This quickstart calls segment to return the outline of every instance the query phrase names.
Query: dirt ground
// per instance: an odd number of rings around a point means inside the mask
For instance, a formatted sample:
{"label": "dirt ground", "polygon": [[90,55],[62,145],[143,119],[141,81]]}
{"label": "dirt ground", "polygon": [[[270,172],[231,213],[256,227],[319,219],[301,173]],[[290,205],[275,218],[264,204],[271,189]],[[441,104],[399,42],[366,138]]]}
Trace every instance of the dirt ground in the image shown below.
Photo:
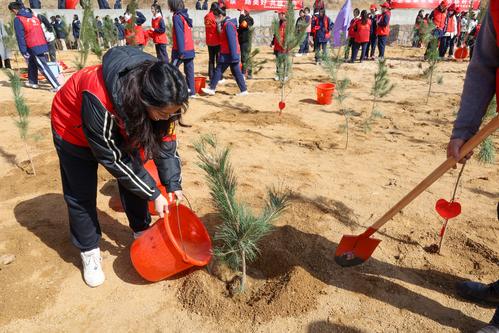
{"label": "dirt ground", "polygon": [[[441,162],[458,106],[467,64],[447,61],[438,65],[438,75],[443,75],[443,84],[435,85],[429,103],[425,104],[427,84],[421,76],[420,62],[422,50],[389,47],[389,73],[396,87],[378,106],[385,116],[375,123],[371,132],[365,134],[361,126],[372,108],[370,91],[376,66],[374,62],[344,65],[339,76],[353,80],[345,104],[353,109],[349,149],[344,149],[345,135],[340,129],[343,119],[336,102],[326,107],[315,104],[315,85],[329,81],[322,69],[314,64],[312,56],[296,58],[294,76],[288,91],[286,108],[280,117],[276,111],[279,98],[271,50],[264,47],[262,56],[270,60],[249,84],[250,96],[236,98],[237,87],[232,79],[222,86],[214,97],[202,97],[191,101],[186,120],[193,127],[180,129],[178,134],[183,165],[184,190],[195,210],[212,233],[217,222],[202,171],[197,167],[193,144],[201,133],[215,133],[220,142],[231,146],[233,163],[240,183],[239,197],[260,210],[267,185],[283,183],[294,192],[292,205],[278,221],[274,232],[263,241],[261,259],[250,265],[248,294],[234,298],[227,297],[222,276],[231,277],[229,273],[210,275],[206,269],[193,270],[189,274],[156,283],[146,283],[134,270],[128,257],[132,236],[125,215],[108,209],[109,198],[116,193],[116,184],[105,170],[100,169],[98,205],[103,234],[101,245],[106,282],[96,289],[88,288],[82,280],[79,253],[70,243],[66,208],[62,197],[57,157],[52,146],[49,115],[52,95],[46,86],[39,90],[22,89],[32,111],[29,146],[36,165],[37,176],[29,175],[18,166],[27,156],[14,124],[15,112],[8,80],[0,73],[0,255],[13,254],[16,261],[0,267],[0,332],[125,331],[204,332],[473,332],[490,320],[493,310],[465,302],[455,296],[454,283],[469,279],[488,282],[498,279],[499,251],[499,223],[496,217],[499,175],[497,166],[484,166],[474,160],[466,167],[458,195],[463,207],[462,215],[451,221],[441,255],[427,253],[423,248],[436,242],[442,221],[433,209],[437,199],[450,197],[458,170],[449,172],[381,230],[379,238],[383,240],[371,259],[362,266],[341,269],[334,261],[334,251],[342,235],[362,232]],[[207,74],[207,52],[203,49],[198,52],[195,63],[197,74]],[[75,54],[68,52],[60,55],[69,65]]]}

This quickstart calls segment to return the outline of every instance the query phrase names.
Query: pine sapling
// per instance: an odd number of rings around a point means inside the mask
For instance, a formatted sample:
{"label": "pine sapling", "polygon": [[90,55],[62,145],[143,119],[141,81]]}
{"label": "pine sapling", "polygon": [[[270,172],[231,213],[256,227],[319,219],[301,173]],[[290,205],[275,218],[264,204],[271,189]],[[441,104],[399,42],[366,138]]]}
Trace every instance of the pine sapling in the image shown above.
{"label": "pine sapling", "polygon": [[378,69],[374,76],[374,82],[372,87],[371,94],[373,97],[373,102],[371,111],[370,115],[364,122],[364,131],[367,132],[371,130],[372,123],[378,118],[383,117],[382,113],[378,110],[376,108],[378,100],[384,97],[390,93],[394,87],[394,84],[390,83],[390,80],[388,76],[388,69],[386,65],[386,60],[384,59],[378,61]]}
{"label": "pine sapling", "polygon": [[438,63],[440,59],[439,57],[438,38],[432,33],[433,29],[429,29],[429,30],[424,37],[424,40],[428,43],[428,47],[425,54],[425,59],[429,66],[424,70],[423,75],[428,81],[428,89],[426,101],[426,104],[428,104],[431,93],[432,86],[434,73],[436,69]]}
{"label": "pine sapling", "polygon": [[281,113],[285,106],[285,86],[289,83],[292,76],[293,56],[293,50],[297,48],[302,43],[306,36],[306,32],[305,29],[301,29],[294,24],[295,20],[294,2],[291,0],[287,0],[286,24],[284,34],[281,39],[281,33],[279,24],[279,20],[275,19],[274,20],[272,25],[275,38],[274,42],[279,44],[284,50],[283,52],[278,54],[276,58],[277,77],[280,85],[280,97],[279,108]]}
{"label": "pine sapling", "polygon": [[240,202],[236,199],[237,181],[234,170],[230,162],[230,151],[228,147],[219,148],[218,144],[214,136],[205,135],[194,145],[200,160],[198,164],[205,172],[210,190],[211,197],[222,223],[217,228],[214,239],[217,244],[214,248],[215,257],[225,263],[232,269],[240,273],[239,281],[240,285],[239,291],[244,291],[246,284],[247,265],[258,257],[260,253],[259,244],[260,240],[271,232],[273,228],[272,222],[279,217],[289,204],[289,192],[272,189],[268,189],[268,197],[265,207],[260,215],[254,215],[248,205]]}
{"label": "pine sapling", "polygon": [[18,114],[18,120],[16,120],[16,124],[19,129],[20,137],[24,144],[26,153],[34,176],[36,174],[35,167],[27,144],[29,125],[29,115],[30,111],[27,105],[24,97],[21,93],[21,89],[22,85],[21,80],[17,72],[10,70],[5,70],[6,73],[9,79],[14,97],[15,106]]}
{"label": "pine sapling", "polygon": [[259,72],[263,69],[263,65],[268,62],[267,61],[266,59],[259,59],[256,57],[260,54],[260,50],[257,48],[253,49],[253,39],[255,28],[250,26],[249,31],[249,48],[251,51],[248,57],[243,64],[244,68],[246,68],[252,72],[253,74],[257,74]]}
{"label": "pine sapling", "polygon": [[343,103],[345,99],[349,96],[346,91],[351,81],[347,78],[337,81],[336,86],[336,98],[339,103],[339,109],[343,116],[345,120],[344,125],[341,125],[341,129],[345,130],[346,136],[345,149],[349,148],[348,147],[349,141],[349,119],[351,115],[351,109],[343,107]]}
{"label": "pine sapling", "polygon": [[109,15],[106,15],[103,19],[103,38],[105,47],[109,48],[115,45],[117,45],[118,40],[118,36],[117,31],[113,22]]}
{"label": "pine sapling", "polygon": [[[479,151],[477,156],[479,161],[484,164],[494,164],[496,155],[495,148],[492,136],[488,136],[479,146]],[[483,118],[483,123],[487,123],[489,120],[497,115],[496,111],[497,105],[496,97],[494,96]]]}
{"label": "pine sapling", "polygon": [[91,4],[90,0],[82,0],[81,4],[83,8],[83,16],[81,21],[80,38],[81,46],[79,51],[79,55],[75,62],[75,64],[78,70],[83,69],[86,65],[89,55],[91,51],[98,55],[102,56],[102,52],[101,52],[97,37],[97,32],[95,28],[93,11],[91,8]]}
{"label": "pine sapling", "polygon": [[15,16],[11,15],[8,23],[4,24],[4,30],[5,34],[2,35],[2,40],[5,48],[9,50],[13,53],[15,58],[16,64],[18,64],[18,60],[17,56],[18,52],[17,41],[15,34],[14,24],[14,20]]}
{"label": "pine sapling", "polygon": [[[126,11],[131,16],[130,20],[126,23],[125,28],[129,31],[132,33],[127,37],[127,45],[136,45],[135,38],[135,31],[136,15],[136,11],[138,7],[138,3],[137,0],[131,0],[128,5]],[[168,27],[168,23],[166,28],[168,33],[168,28],[170,28],[170,35],[168,35],[169,40],[173,40],[169,37],[171,37],[171,23]],[[164,20],[168,22],[169,23],[170,20]]]}

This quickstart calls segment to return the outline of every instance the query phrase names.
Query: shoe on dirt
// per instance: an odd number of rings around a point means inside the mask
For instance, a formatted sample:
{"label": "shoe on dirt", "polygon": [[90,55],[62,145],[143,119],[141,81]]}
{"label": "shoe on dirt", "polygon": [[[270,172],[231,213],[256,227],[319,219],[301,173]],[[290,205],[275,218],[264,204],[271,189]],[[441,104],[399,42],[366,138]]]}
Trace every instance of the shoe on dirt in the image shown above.
{"label": "shoe on dirt", "polygon": [[40,88],[39,87],[38,84],[31,83],[29,82],[25,82],[25,86],[29,88],[36,89]]}
{"label": "shoe on dirt", "polygon": [[215,90],[208,88],[201,88],[202,91],[206,94],[211,96],[215,95]]}
{"label": "shoe on dirt", "polygon": [[222,85],[226,83],[227,82],[226,79],[223,79],[219,80],[218,84],[222,84]]}
{"label": "shoe on dirt", "polygon": [[100,250],[101,249],[97,248],[92,250],[80,253],[83,265],[83,276],[85,281],[88,286],[92,287],[96,287],[100,285],[104,282],[105,278],[101,263],[102,259],[100,254]]}
{"label": "shoe on dirt", "polygon": [[494,283],[489,285],[477,282],[468,281],[457,284],[457,293],[463,298],[470,301],[476,302],[494,307],[499,306],[499,282]]}
{"label": "shoe on dirt", "polygon": [[247,90],[244,91],[236,94],[236,96],[247,96],[249,94]]}

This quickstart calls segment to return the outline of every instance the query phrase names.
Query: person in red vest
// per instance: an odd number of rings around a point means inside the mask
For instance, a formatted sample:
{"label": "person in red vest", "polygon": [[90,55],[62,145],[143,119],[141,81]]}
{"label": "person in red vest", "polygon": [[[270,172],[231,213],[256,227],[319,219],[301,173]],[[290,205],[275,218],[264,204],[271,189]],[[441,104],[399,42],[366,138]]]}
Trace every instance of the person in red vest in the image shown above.
{"label": "person in red vest", "polygon": [[[360,15],[360,10],[356,7],[353,11],[353,17],[350,22],[348,27],[347,34],[348,46],[346,50],[352,52],[353,50],[353,46],[355,38],[355,33],[354,28],[356,24],[356,23],[359,19]],[[348,52],[345,52],[345,61],[348,57]]]}
{"label": "person in red vest", "polygon": [[385,49],[387,41],[390,31],[390,16],[391,18],[390,6],[388,2],[386,2],[381,5],[381,11],[382,13],[378,16],[377,21],[377,25],[376,32],[378,44],[378,53],[379,51],[378,58],[381,60],[383,60],[385,56]]}
{"label": "person in red vest", "polygon": [[457,31],[456,18],[455,20],[456,8],[453,2],[448,8],[446,14],[442,33],[442,37],[440,38],[439,51],[439,55],[442,59],[445,56],[449,47],[453,50],[453,44],[451,46],[451,42],[453,43],[453,39],[455,36]]}
{"label": "person in red vest", "polygon": [[324,9],[321,9],[312,26],[312,28],[315,32],[315,36],[317,45],[316,50],[315,56],[315,60],[317,65],[321,63],[322,59],[327,56],[327,46],[330,40],[331,34],[332,29],[333,31],[333,24],[330,18],[326,14]]}
{"label": "person in red vest", "polygon": [[189,89],[190,93],[190,97],[194,98],[196,95],[194,79],[194,60],[195,54],[194,47],[194,43],[192,35],[192,29],[193,23],[188,14],[188,10],[185,8],[183,0],[168,0],[168,5],[170,10],[173,14],[172,18],[173,22],[172,35],[173,40],[172,55],[172,63],[178,67],[183,63],[184,65],[184,71]]}
{"label": "person in red vest", "polygon": [[[442,43],[441,39],[443,38],[445,25],[447,16],[447,9],[448,5],[447,0],[443,0],[430,14],[429,18],[431,19],[435,27],[431,34],[436,38],[431,40],[428,44],[425,54],[425,60],[431,50],[439,47]],[[440,54],[440,48],[439,51]]]}
{"label": "person in red vest", "polygon": [[51,111],[51,121],[54,143],[59,158],[64,198],[68,207],[71,238],[74,245],[80,249],[85,283],[91,287],[96,287],[104,282],[99,245],[101,234],[96,206],[98,164],[104,166],[117,180],[122,204],[135,238],[148,228],[151,220],[148,210],[148,201],[154,201],[155,209],[162,218],[168,211],[168,201],[161,193],[152,177],[144,168],[144,160],[152,159],[158,170],[160,180],[169,193],[175,193],[178,200],[182,200],[181,165],[177,150],[175,127],[176,122],[182,125],[181,118],[187,107],[188,91],[183,76],[176,67],[143,52],[137,47],[124,46],[110,49],[103,57],[102,65],[87,67],[75,73],[55,96]]}
{"label": "person in red vest", "polygon": [[214,13],[219,7],[218,3],[215,2],[211,4],[209,13],[204,17],[206,43],[208,47],[209,60],[208,63],[208,75],[210,82],[213,78],[215,68],[217,61],[218,55],[220,51],[220,39],[217,24],[216,18]]}
{"label": "person in red vest", "polygon": [[[484,17],[475,49],[475,53],[468,67],[464,83],[459,110],[447,148],[447,157],[453,157],[457,162],[460,156],[459,152],[464,143],[472,137],[480,128],[483,118],[494,95],[499,99],[499,1],[492,0]],[[495,307],[496,309],[490,324],[477,332],[480,333],[499,333],[499,280],[490,284],[475,282],[462,282],[457,285],[457,291],[460,296],[470,301]],[[459,162],[464,163],[471,157],[472,152]]]}
{"label": "person in red vest", "polygon": [[[279,62],[277,59],[283,54],[287,52],[284,46],[285,34],[287,21],[286,23],[286,15],[287,11],[284,7],[278,11],[279,29],[279,35],[277,36],[274,34],[271,44],[271,47],[273,47],[273,52],[276,58],[276,67],[275,81],[279,81]],[[285,80],[288,78],[284,78]]]}
{"label": "person in red vest", "polygon": [[371,23],[370,28],[370,35],[369,42],[367,46],[366,55],[369,55],[369,60],[374,60],[374,58],[377,42],[376,30],[377,14],[377,7],[375,4],[371,4],[373,5],[370,5],[370,9],[369,18]]}
{"label": "person in red vest", "polygon": [[14,28],[20,52],[28,63],[28,81],[24,86],[35,89],[39,88],[38,83],[38,70],[40,70],[52,87],[52,91],[57,91],[61,86],[50,69],[47,64],[46,53],[49,51],[45,35],[41,26],[40,20],[29,11],[16,2],[12,2],[8,6],[9,11],[15,15],[14,22]]}
{"label": "person in red vest", "polygon": [[166,47],[167,42],[166,27],[165,22],[163,18],[161,9],[160,5],[155,3],[151,7],[151,12],[153,16],[151,24],[151,36],[155,45],[156,53],[158,59],[165,62],[169,62],[168,55]]}
{"label": "person in red vest", "polygon": [[356,60],[359,49],[361,50],[360,62],[367,59],[366,52],[368,43],[369,43],[371,23],[366,10],[363,10],[360,15],[360,19],[355,22],[354,30],[355,34],[354,41],[351,58],[350,62],[352,63]]}
{"label": "person in red vest", "polygon": [[132,25],[132,15],[128,12],[128,6],[126,12],[124,16],[126,24],[125,33],[126,45],[133,45],[137,46],[141,49],[145,48],[146,42],[146,37],[142,26],[146,21],[146,17],[140,11],[136,11],[136,17],[135,24],[133,24],[133,30],[129,29]]}
{"label": "person in red vest", "polygon": [[209,88],[202,88],[202,91],[208,95],[214,95],[216,91],[216,87],[224,72],[230,67],[231,72],[235,79],[240,91],[236,96],[246,96],[248,93],[244,77],[241,71],[240,64],[241,59],[237,28],[238,24],[237,19],[232,19],[226,15],[225,9],[219,8],[214,13],[220,23],[221,29],[220,36],[221,48],[218,62],[213,79],[210,83]]}

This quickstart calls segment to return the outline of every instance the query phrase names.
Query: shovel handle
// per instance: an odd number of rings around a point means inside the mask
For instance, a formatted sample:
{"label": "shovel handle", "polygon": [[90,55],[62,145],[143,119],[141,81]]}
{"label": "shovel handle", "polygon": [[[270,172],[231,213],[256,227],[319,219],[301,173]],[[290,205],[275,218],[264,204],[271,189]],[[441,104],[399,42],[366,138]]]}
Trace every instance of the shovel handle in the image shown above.
{"label": "shovel handle", "polygon": [[[423,180],[412,190],[370,227],[370,229],[378,230],[380,228],[416,198],[458,162],[452,157],[450,157],[439,166],[427,177]],[[463,145],[460,150],[460,156],[459,161],[463,158],[482,142],[491,134],[499,128],[499,116],[496,116]]]}

